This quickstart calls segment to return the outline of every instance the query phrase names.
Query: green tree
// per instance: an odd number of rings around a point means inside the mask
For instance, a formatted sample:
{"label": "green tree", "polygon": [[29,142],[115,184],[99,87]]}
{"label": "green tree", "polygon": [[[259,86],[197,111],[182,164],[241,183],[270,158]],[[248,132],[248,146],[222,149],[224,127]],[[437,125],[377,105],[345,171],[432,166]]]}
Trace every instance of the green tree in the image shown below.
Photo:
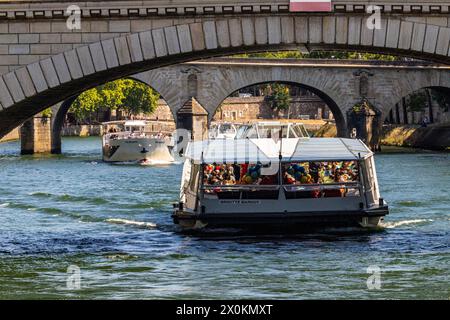
{"label": "green tree", "polygon": [[444,92],[436,90],[431,90],[433,99],[435,99],[440,108],[443,109],[444,112],[448,112],[450,109],[450,96],[449,94],[445,94]]}
{"label": "green tree", "polygon": [[282,59],[344,59],[367,60],[397,61],[402,59],[401,57],[389,55],[366,53],[355,52],[335,51],[315,51],[308,54],[304,54],[299,51],[283,51],[279,52],[262,52],[258,53],[244,54],[237,55],[234,57],[241,58],[259,58]]}
{"label": "green tree", "polygon": [[100,108],[104,107],[104,101],[97,88],[95,88],[86,91],[79,95],[77,99],[73,102],[69,112],[73,113],[75,117],[78,121],[83,121],[89,118],[92,113],[96,112]]}
{"label": "green tree", "polygon": [[49,118],[52,116],[52,109],[50,108],[48,108],[41,112],[42,117]]}
{"label": "green tree", "polygon": [[266,100],[270,105],[271,109],[278,112],[288,110],[290,106],[291,100],[289,86],[284,84],[275,83],[267,86],[266,89]]}
{"label": "green tree", "polygon": [[82,121],[88,119],[91,115],[99,110],[115,110],[120,111],[126,115],[150,114],[156,109],[159,96],[155,91],[145,84],[140,82],[129,79],[119,79],[86,91],[81,94],[73,103],[69,111],[74,114],[78,121]]}
{"label": "green tree", "polygon": [[420,112],[424,110],[424,109],[427,105],[427,96],[425,91],[421,89],[421,91],[416,92],[408,97],[407,100],[408,107],[408,111],[415,112]]}
{"label": "green tree", "polygon": [[130,79],[123,80],[124,84],[123,91],[124,99],[122,100],[121,109],[130,115],[145,114],[149,114],[153,113],[157,106],[158,99],[160,98],[158,94],[144,83],[134,81]]}

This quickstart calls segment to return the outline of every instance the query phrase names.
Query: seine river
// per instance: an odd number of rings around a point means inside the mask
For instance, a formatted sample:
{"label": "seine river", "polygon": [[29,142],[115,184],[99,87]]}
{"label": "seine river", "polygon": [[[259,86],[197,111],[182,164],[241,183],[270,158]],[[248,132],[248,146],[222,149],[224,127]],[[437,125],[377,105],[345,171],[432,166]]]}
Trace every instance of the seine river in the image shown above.
{"label": "seine river", "polygon": [[[171,205],[177,198],[182,165],[151,167],[104,164],[101,160],[101,143],[99,138],[68,138],[63,140],[63,156],[42,157],[18,156],[19,142],[0,143],[0,298],[40,299],[95,298],[131,299],[174,298],[249,298],[310,299],[315,298],[350,299],[450,299],[450,154],[427,152],[378,154],[376,160],[382,195],[391,205],[391,214],[386,218],[384,231],[368,233],[334,232],[283,236],[212,233],[200,236],[180,233],[170,220]],[[379,270],[380,289],[369,290],[367,286],[368,270]],[[76,286],[80,270],[80,289]]]}

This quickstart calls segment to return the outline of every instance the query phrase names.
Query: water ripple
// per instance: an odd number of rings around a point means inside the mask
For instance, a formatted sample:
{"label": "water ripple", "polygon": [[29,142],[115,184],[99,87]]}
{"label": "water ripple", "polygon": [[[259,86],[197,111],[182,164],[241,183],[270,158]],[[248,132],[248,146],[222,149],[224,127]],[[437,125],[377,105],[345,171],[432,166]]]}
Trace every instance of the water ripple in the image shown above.
{"label": "water ripple", "polygon": [[[164,167],[114,166],[101,162],[101,140],[96,138],[63,140],[64,156],[52,157],[20,157],[18,143],[0,144],[0,181],[5,182],[0,191],[0,299],[22,298],[70,299],[179,298],[316,299],[448,299],[448,284],[450,257],[450,200],[448,196],[450,155],[430,152],[426,154],[378,154],[376,158],[381,193],[391,206],[391,214],[386,217],[383,228],[375,232],[330,229],[312,233],[292,234],[247,233],[239,229],[219,229],[200,234],[181,232],[171,221],[171,203],[177,201],[182,166],[178,164]],[[76,292],[65,289],[67,269],[71,265],[79,266],[82,273],[82,289]],[[367,267],[377,265],[382,271],[383,288],[377,292],[367,290]],[[418,177],[410,172],[427,172]]]}

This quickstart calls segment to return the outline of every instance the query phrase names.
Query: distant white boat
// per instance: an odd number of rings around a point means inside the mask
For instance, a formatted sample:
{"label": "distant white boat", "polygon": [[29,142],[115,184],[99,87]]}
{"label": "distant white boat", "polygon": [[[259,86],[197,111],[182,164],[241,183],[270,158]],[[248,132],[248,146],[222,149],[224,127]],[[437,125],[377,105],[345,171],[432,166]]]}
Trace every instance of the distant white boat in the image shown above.
{"label": "distant white boat", "polygon": [[233,139],[235,138],[238,131],[238,129],[239,125],[233,123],[227,122],[218,122],[216,123],[212,123],[209,129],[209,139]]}
{"label": "distant white boat", "polygon": [[305,127],[302,123],[296,122],[267,121],[266,121],[262,121],[251,124],[240,125],[238,131],[235,136],[236,139],[264,139],[271,138],[276,140],[279,139],[305,138],[309,138],[309,134]]}
{"label": "distant white boat", "polygon": [[103,160],[106,162],[137,162],[145,164],[155,162],[162,163],[164,162],[169,163],[175,161],[170,151],[171,139],[167,133],[159,132],[148,132],[146,129],[151,122],[140,120],[133,120],[122,122],[114,122],[114,127],[111,126],[112,123],[103,123],[104,127],[112,127],[103,136]]}
{"label": "distant white boat", "polygon": [[302,123],[294,122],[266,121],[260,121],[260,122],[244,124],[240,123],[224,122],[213,122],[210,127],[209,132],[209,139],[212,140],[235,139],[256,138],[260,139],[265,138],[307,138],[309,135],[305,127]]}

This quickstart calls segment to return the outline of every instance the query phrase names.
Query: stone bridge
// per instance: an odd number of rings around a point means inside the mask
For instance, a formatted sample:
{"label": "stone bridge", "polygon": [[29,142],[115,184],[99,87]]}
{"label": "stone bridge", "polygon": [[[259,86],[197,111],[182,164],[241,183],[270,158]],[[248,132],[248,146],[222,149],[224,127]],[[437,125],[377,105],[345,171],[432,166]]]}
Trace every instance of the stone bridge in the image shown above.
{"label": "stone bridge", "polygon": [[[334,1],[332,13],[305,13],[289,12],[288,0],[257,1],[243,0],[238,2],[229,0],[217,1],[209,0],[187,1],[175,0],[168,5],[166,1],[73,2],[81,7],[81,30],[68,30],[66,24],[65,10],[68,3],[55,1],[13,1],[0,4],[0,82],[0,137],[32,116],[49,107],[102,83],[141,72],[199,59],[248,52],[289,50],[301,50],[305,52],[316,50],[351,50],[395,54],[431,60],[446,64],[450,63],[449,1],[435,0],[423,4],[417,1],[378,2],[383,9],[380,29],[373,30],[367,27],[368,14],[364,11],[370,3],[366,1]],[[438,80],[439,86],[448,86],[448,78]],[[337,104],[341,102],[338,97],[330,94],[330,99]]]}
{"label": "stone bridge", "polygon": [[405,97],[423,88],[450,88],[450,66],[419,62],[352,61],[346,60],[298,60],[217,58],[215,59],[191,62],[144,72],[131,77],[150,85],[160,93],[171,109],[175,119],[178,112],[190,97],[194,97],[207,112],[210,120],[213,116],[216,110],[229,95],[238,90],[251,85],[273,82],[280,82],[296,84],[310,90],[323,99],[329,106],[337,122],[339,135],[347,136],[347,112],[363,99],[367,99],[379,112],[382,119],[386,117],[391,109]]}
{"label": "stone bridge", "polygon": [[[421,62],[358,61],[350,60],[301,60],[217,58],[186,63],[139,73],[130,77],[147,84],[159,92],[171,109],[174,119],[178,119],[178,113],[193,96],[205,112],[205,117],[209,122],[217,109],[227,97],[236,91],[251,85],[274,82],[296,84],[315,93],[327,103],[335,118],[339,136],[347,136],[354,124],[348,119],[348,115],[353,106],[365,99],[377,110],[380,125],[404,98],[420,89],[431,88],[450,91],[450,66]],[[61,148],[60,132],[65,115],[76,96],[73,96],[61,104],[55,106],[53,112],[53,148],[57,153]]]}

